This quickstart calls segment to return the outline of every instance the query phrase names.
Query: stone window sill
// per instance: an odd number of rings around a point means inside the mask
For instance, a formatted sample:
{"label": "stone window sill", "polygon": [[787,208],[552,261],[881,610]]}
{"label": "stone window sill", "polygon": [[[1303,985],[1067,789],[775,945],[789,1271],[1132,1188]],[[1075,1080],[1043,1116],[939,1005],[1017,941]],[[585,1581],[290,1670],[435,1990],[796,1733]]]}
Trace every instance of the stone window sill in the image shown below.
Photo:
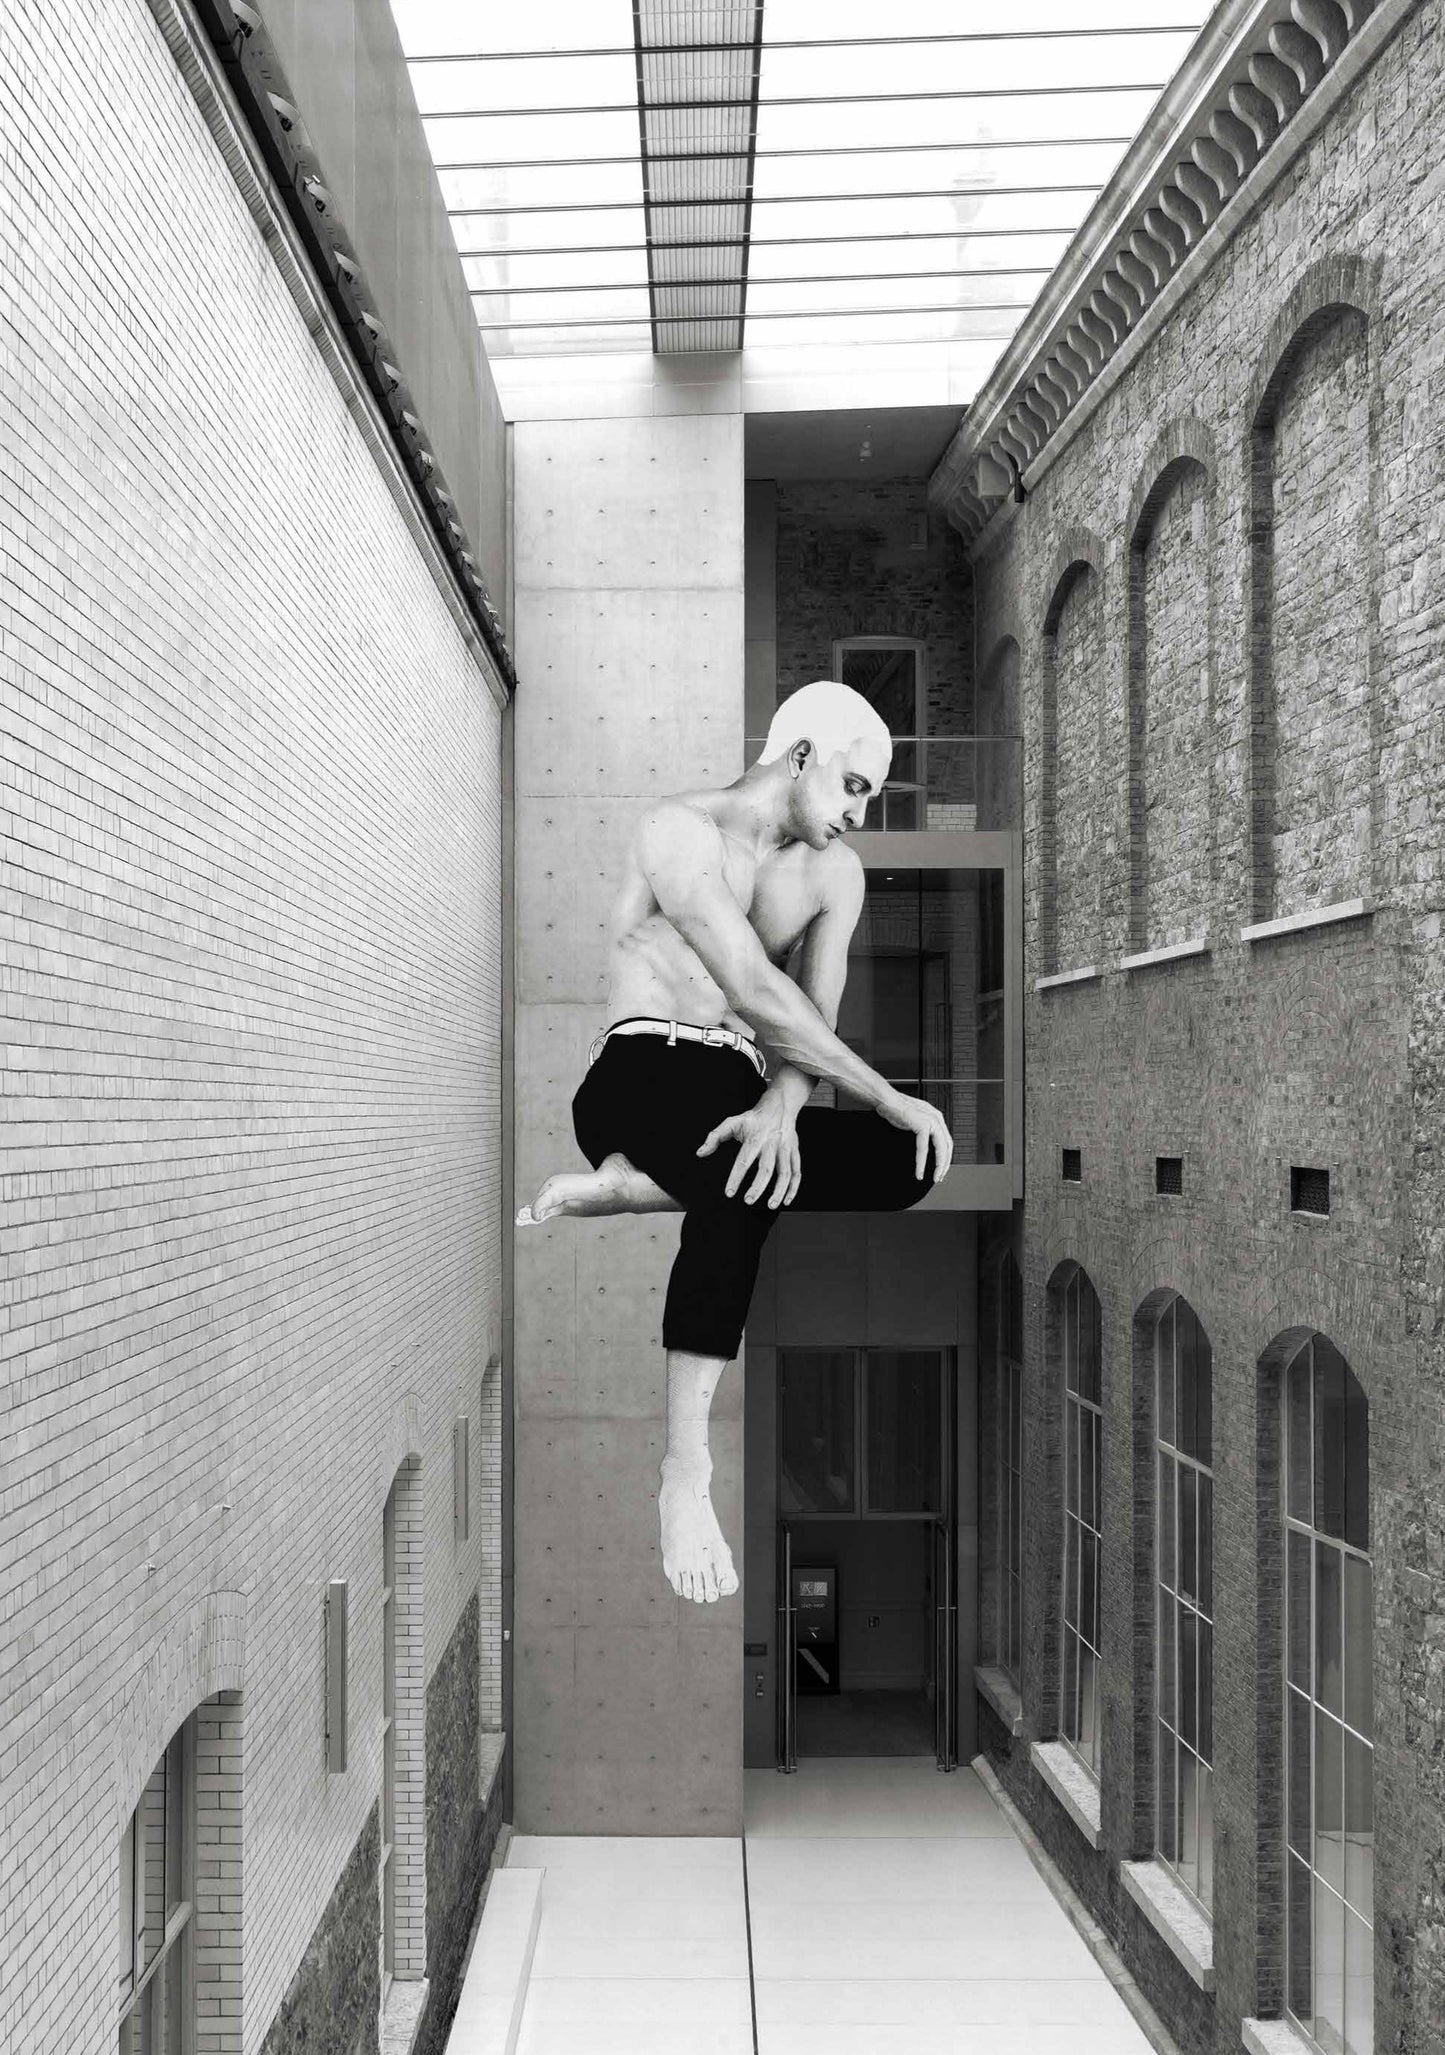
{"label": "stone window sill", "polygon": [[1097,1849],[1102,1845],[1100,1788],[1098,1782],[1062,1741],[1031,1744],[1030,1759],[1037,1772],[1078,1828],[1091,1848]]}
{"label": "stone window sill", "polygon": [[1034,988],[1036,992],[1044,991],[1097,979],[1100,974],[1097,966],[1086,966],[1078,969],[1053,974],[1035,979]]}
{"label": "stone window sill", "polygon": [[1023,1732],[1023,1710],[1020,1695],[1011,1680],[1000,1667],[980,1665],[974,1668],[974,1679],[976,1688],[998,1717],[1009,1734],[1015,1736]]}
{"label": "stone window sill", "polygon": [[1157,965],[1210,954],[1210,944],[1203,938],[1126,955],[1120,959],[1119,968],[1127,973]]}
{"label": "stone window sill", "polygon": [[1125,1890],[1202,1991],[1212,1994],[1214,1987],[1212,1922],[1190,1897],[1164,1863],[1154,1860],[1121,1863],[1120,1874]]}
{"label": "stone window sill", "polygon": [[1290,2022],[1280,2019],[1269,2020],[1246,2018],[1241,2022],[1241,2042],[1251,2055],[1317,2055],[1311,2044]]}
{"label": "stone window sill", "polygon": [[1371,904],[1363,899],[1354,899],[1243,927],[1240,931],[1240,942],[1252,943],[1307,931],[1314,928],[1367,917],[1374,911]]}
{"label": "stone window sill", "polygon": [[429,1981],[425,1979],[397,1979],[391,1983],[381,2017],[379,2040],[381,2055],[411,2055],[416,2045],[429,1991]]}

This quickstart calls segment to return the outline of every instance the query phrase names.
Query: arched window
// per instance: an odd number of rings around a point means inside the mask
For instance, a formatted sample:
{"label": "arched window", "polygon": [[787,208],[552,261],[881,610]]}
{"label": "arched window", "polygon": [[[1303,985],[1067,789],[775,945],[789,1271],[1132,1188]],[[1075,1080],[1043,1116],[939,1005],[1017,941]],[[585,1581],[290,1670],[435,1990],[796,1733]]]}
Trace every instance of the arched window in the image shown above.
{"label": "arched window", "polygon": [[998,1579],[998,1661],[1017,1689],[1021,1690],[1022,1607],[1022,1486],[1023,1290],[1019,1265],[1011,1251],[1006,1251],[999,1268],[997,1353],[998,1431],[996,1474],[999,1480]]}
{"label": "arched window", "polygon": [[395,1474],[382,1514],[382,1756],[380,1888],[382,1915],[380,1962],[383,2018],[389,2005],[393,1983],[413,1982],[425,1976],[425,1710],[422,1626],[422,1557],[423,1537],[420,1468],[416,1457],[408,1457]]}
{"label": "arched window", "polygon": [[119,2055],[150,2055],[150,2051],[180,2051],[191,2047],[194,2028],[195,1791],[196,1719],[194,1712],[175,1733],[151,1774],[122,1837],[119,1860],[120,1912],[119,1953]]}
{"label": "arched window", "polygon": [[1161,1310],[1154,1330],[1156,1482],[1156,1695],[1156,1854],[1208,1911],[1212,1911],[1213,1845],[1212,1770],[1212,1609],[1213,1587],[1212,1358],[1210,1342],[1188,1302],[1176,1296]]}
{"label": "arched window", "polygon": [[1100,1591],[1102,1496],[1101,1312],[1099,1300],[1086,1274],[1076,1266],[1061,1287],[1060,1322],[1064,1408],[1064,1510],[1061,1735],[1097,1779],[1100,1771]]}
{"label": "arched window", "polygon": [[1286,2010],[1327,2055],[1370,2055],[1373,2048],[1372,1570],[1369,1552],[1369,1420],[1365,1394],[1337,1349],[1317,1333],[1293,1357],[1284,1376],[1283,1487],[1285,1570]]}

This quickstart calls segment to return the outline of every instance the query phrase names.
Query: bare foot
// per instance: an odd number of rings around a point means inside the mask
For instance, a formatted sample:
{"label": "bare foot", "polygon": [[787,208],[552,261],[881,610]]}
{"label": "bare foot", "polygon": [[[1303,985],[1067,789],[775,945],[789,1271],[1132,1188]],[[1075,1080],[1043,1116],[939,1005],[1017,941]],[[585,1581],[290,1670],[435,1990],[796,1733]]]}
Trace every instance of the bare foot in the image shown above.
{"label": "bare foot", "polygon": [[673,1457],[664,1457],[661,1467],[662,1481],[658,1499],[664,1572],[677,1595],[705,1604],[737,1592],[738,1580],[731,1554],[721,1532],[709,1497],[711,1463],[701,1467],[683,1466]]}
{"label": "bare foot", "polygon": [[530,1205],[523,1206],[516,1215],[516,1225],[541,1224],[554,1217],[577,1217],[614,1213],[624,1208],[628,1182],[621,1157],[607,1157],[597,1170],[584,1173],[561,1173],[547,1179]]}

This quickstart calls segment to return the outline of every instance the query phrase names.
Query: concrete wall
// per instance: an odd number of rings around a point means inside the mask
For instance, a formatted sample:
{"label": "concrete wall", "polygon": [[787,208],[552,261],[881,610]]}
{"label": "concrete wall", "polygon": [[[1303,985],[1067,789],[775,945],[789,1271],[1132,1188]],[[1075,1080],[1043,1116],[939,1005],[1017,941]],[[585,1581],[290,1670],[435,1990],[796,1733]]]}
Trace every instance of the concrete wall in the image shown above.
{"label": "concrete wall", "polygon": [[[375,1816],[381,1777],[382,1508],[399,1464],[420,1461],[423,1678],[493,1640],[475,1605],[489,1533],[476,1503],[469,1541],[453,1541],[451,1426],[463,1414],[479,1451],[484,1373],[498,1304],[499,714],[483,677],[148,8],[58,5],[7,14],[0,122],[8,141],[0,281],[0,715],[4,731],[4,1152],[0,1162],[0,1467],[0,2044],[21,2054],[115,2046],[119,1841],[141,1788],[175,1727],[218,1690],[244,1737],[226,1858],[240,1866],[243,1947],[227,1960],[219,2048],[258,2050],[331,1902],[375,1886]],[[350,1767],[323,1771],[322,1600],[328,1578],[350,1583]],[[476,1754],[477,1678],[448,1716],[447,1760]],[[354,1982],[350,1962],[328,1949],[331,1977]]]}
{"label": "concrete wall", "polygon": [[[1264,199],[1197,257],[1193,285],[1029,476],[1029,500],[996,515],[977,552],[983,652],[1018,650],[1026,746],[1028,1171],[1026,1217],[1024,1736],[985,1726],[1007,1782],[1190,2055],[1238,2048],[1242,2017],[1276,2015],[1282,2003],[1280,1513],[1271,1442],[1278,1414],[1278,1347],[1320,1329],[1341,1349],[1369,1398],[1370,1546],[1374,1569],[1374,2047],[1424,2051],[1445,2041],[1445,1932],[1434,1909],[1441,1889],[1438,1632],[1445,1601],[1442,1501],[1445,1018],[1441,1001],[1442,693],[1445,263],[1441,8],[1415,7]],[[1213,1343],[1215,1430],[1215,1991],[1201,1992],[1121,1889],[1118,1864],[1153,1848],[1151,1366],[1134,1317],[1161,1288],[1184,1293]],[[1054,1731],[1061,1520],[1051,1470],[1062,1401],[1047,1319],[1050,1279],[1065,1261],[1081,1262],[1101,1298],[1104,1328],[1103,1849],[1094,1852],[1028,1766],[1028,1742]],[[1049,816],[1049,634],[1055,594],[1094,590],[1086,745]],[[1255,920],[1361,896],[1374,913],[1251,943],[1240,932]],[[1291,1213],[1290,1165],[1329,1166],[1332,1206],[1327,1220]],[[1142,940],[1199,939],[1206,954],[1131,970],[1119,964]],[[1096,980],[1035,993],[1057,921],[1059,969],[1096,963]],[[1154,1158],[1183,1156],[1183,1195],[1155,1196]],[[1065,855],[1094,865],[1097,908],[1065,884]],[[1058,622],[1060,756],[1069,712],[1062,674],[1070,620]],[[1082,1150],[1082,1182],[1061,1181],[1063,1148]]]}
{"label": "concrete wall", "polygon": [[[966,1762],[976,1750],[976,1715],[971,1680],[976,1655],[977,1511],[975,1244],[976,1216],[962,1213],[784,1216],[766,1244],[747,1334],[744,1639],[767,1644],[768,1656],[743,1658],[746,1760],[751,1768],[775,1764],[777,1476],[776,1354],[779,1347],[947,1347],[956,1350],[956,1386],[959,1597],[959,1756]],[[808,1523],[798,1524],[798,1547],[807,1548]]]}
{"label": "concrete wall", "polygon": [[[605,1011],[607,923],[622,847],[647,796],[729,781],[741,770],[743,731],[743,495],[741,415],[702,413],[660,418],[519,423],[515,428],[517,713],[516,722],[516,1173],[518,1194],[530,1194],[549,1171],[579,1164],[569,1105]],[[740,1820],[739,1597],[706,1608],[676,1598],[663,1577],[657,1543],[657,1469],[665,1444],[665,1371],[659,1329],[666,1278],[678,1236],[673,1215],[527,1229],[516,1246],[515,1819],[520,1830],[555,1832],[737,1833]],[[713,1404],[713,1501],[735,1550],[741,1539],[741,1377],[730,1366]]]}
{"label": "concrete wall", "polygon": [[392,359],[401,369],[472,544],[493,605],[505,616],[507,586],[504,422],[388,0],[263,0],[260,12],[277,57],[385,330]]}

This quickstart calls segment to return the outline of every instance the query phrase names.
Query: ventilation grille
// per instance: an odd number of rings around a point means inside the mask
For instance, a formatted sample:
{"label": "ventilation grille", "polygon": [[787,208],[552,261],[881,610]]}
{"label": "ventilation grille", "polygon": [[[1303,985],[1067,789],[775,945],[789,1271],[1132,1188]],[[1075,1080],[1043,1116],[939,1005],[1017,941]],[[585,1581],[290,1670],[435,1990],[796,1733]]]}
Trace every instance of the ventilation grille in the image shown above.
{"label": "ventilation grille", "polygon": [[1183,1195],[1183,1162],[1181,1157],[1161,1156],[1156,1158],[1156,1193],[1163,1195]]}
{"label": "ventilation grille", "polygon": [[1330,1212],[1330,1175],[1327,1167],[1291,1166],[1291,1211],[1319,1216],[1328,1216]]}
{"label": "ventilation grille", "polygon": [[1077,1148],[1063,1148],[1062,1155],[1061,1176],[1063,1181],[1082,1182],[1081,1150]]}

